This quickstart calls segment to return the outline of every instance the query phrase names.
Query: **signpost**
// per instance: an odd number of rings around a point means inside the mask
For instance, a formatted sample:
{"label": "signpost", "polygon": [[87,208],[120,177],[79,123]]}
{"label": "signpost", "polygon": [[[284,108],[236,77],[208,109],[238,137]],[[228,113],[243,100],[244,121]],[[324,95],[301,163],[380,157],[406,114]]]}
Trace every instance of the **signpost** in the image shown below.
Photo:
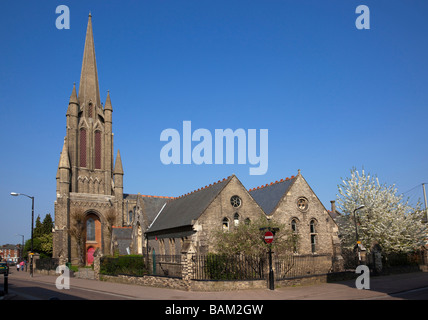
{"label": "signpost", "polygon": [[269,276],[268,281],[270,290],[274,290],[274,274],[272,266],[272,241],[273,243],[275,233],[280,229],[276,228],[273,228],[269,227],[267,228],[261,228],[260,231],[265,231],[263,230],[268,229],[268,231],[266,231],[264,235],[264,239],[265,243],[269,244],[269,252],[268,250],[269,258]]}
{"label": "signpost", "polygon": [[271,244],[273,241],[274,236],[272,232],[268,231],[267,231],[264,236],[264,239],[267,244]]}

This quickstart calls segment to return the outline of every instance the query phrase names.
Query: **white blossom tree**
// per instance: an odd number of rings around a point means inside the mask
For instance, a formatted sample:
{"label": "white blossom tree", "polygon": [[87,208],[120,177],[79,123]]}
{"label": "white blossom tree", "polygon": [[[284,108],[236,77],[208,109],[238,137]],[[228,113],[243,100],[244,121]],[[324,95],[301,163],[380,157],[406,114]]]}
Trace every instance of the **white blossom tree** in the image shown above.
{"label": "white blossom tree", "polygon": [[389,186],[380,183],[377,177],[366,174],[364,170],[360,173],[353,167],[350,178],[342,179],[342,184],[338,186],[337,205],[342,214],[337,221],[339,225],[342,236],[342,242],[345,247],[353,247],[356,243],[356,230],[354,216],[354,210],[363,205],[365,207],[356,212],[356,219],[359,239],[364,246],[369,250],[373,243],[377,242],[385,252],[409,252],[423,245],[427,234],[426,224],[422,223],[424,214],[419,201],[414,208],[409,203],[409,199],[404,199],[402,195],[398,195],[395,185]]}

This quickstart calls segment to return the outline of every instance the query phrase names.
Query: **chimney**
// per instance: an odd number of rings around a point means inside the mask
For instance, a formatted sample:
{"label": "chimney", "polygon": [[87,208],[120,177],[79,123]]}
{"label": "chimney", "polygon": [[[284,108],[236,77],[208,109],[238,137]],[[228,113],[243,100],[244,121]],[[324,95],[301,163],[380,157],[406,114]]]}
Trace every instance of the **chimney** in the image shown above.
{"label": "chimney", "polygon": [[335,200],[331,200],[330,203],[331,201],[331,209],[332,213],[336,213]]}

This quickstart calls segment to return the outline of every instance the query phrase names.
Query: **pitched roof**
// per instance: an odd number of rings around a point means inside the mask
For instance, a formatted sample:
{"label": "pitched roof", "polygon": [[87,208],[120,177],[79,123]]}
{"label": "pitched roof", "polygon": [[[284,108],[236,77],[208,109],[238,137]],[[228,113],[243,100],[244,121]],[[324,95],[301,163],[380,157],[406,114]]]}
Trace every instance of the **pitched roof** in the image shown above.
{"label": "pitched roof", "polygon": [[162,211],[157,217],[147,232],[151,232],[192,225],[192,220],[198,219],[208,206],[223,189],[232,178],[235,175],[233,175],[218,182],[173,199],[168,202]]}
{"label": "pitched roof", "polygon": [[[165,203],[170,200],[175,198],[171,197],[157,196],[134,194],[124,194],[124,200],[137,200],[137,197],[141,197],[140,200],[142,200],[145,214],[147,215],[148,222],[149,226],[153,221]],[[131,207],[127,209],[131,210],[133,208]]]}
{"label": "pitched roof", "polygon": [[296,178],[294,175],[290,178],[282,179],[278,181],[259,187],[248,190],[250,194],[267,215],[272,214],[278,203],[286,193],[294,182]]}

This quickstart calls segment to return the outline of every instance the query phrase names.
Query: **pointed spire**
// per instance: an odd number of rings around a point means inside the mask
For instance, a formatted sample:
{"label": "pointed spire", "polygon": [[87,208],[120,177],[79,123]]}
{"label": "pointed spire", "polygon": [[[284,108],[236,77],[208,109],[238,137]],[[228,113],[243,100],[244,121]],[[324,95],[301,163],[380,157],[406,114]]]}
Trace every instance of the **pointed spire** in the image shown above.
{"label": "pointed spire", "polygon": [[108,89],[108,92],[105,104],[104,110],[108,110],[113,111],[111,103],[110,94]]}
{"label": "pointed spire", "polygon": [[122,164],[120,153],[119,149],[118,151],[115,163],[114,172],[112,173],[116,174],[120,174],[122,175],[124,174]]}
{"label": "pointed spire", "polygon": [[69,103],[74,103],[78,104],[78,101],[77,96],[75,83],[74,82],[72,93],[70,97],[70,99]]}
{"label": "pointed spire", "polygon": [[101,106],[98,78],[95,53],[93,33],[92,26],[92,17],[90,13],[89,15],[86,36],[83,58],[81,74],[80,82],[79,87],[79,93],[78,100],[81,106],[88,103],[91,99],[95,106]]}
{"label": "pointed spire", "polygon": [[64,141],[63,148],[61,153],[59,165],[59,169],[63,168],[68,169],[70,169],[70,164],[69,159],[68,152],[66,144],[66,139],[64,139]]}
{"label": "pointed spire", "polygon": [[76,91],[75,84],[74,82],[72,93],[70,97],[69,104],[66,115],[73,115],[77,116],[77,108],[71,105],[77,105],[78,103],[78,101]]}

